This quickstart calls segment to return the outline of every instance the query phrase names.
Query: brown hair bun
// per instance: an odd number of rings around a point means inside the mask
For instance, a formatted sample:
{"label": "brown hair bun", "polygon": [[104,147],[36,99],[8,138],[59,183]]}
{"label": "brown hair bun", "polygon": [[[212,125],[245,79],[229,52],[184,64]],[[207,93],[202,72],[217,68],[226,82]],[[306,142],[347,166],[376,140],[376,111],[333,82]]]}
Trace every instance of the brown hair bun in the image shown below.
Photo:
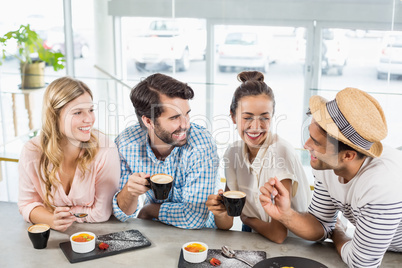
{"label": "brown hair bun", "polygon": [[256,71],[244,71],[240,73],[239,73],[237,77],[238,81],[244,83],[248,81],[253,81],[264,82],[264,77],[263,73]]}
{"label": "brown hair bun", "polygon": [[243,71],[237,75],[238,81],[242,83],[237,87],[234,93],[230,107],[231,115],[235,115],[238,104],[241,98],[248,96],[257,96],[263,94],[269,97],[273,102],[273,111],[272,116],[275,111],[275,99],[274,94],[272,90],[264,81],[264,76],[262,72],[256,71]]}

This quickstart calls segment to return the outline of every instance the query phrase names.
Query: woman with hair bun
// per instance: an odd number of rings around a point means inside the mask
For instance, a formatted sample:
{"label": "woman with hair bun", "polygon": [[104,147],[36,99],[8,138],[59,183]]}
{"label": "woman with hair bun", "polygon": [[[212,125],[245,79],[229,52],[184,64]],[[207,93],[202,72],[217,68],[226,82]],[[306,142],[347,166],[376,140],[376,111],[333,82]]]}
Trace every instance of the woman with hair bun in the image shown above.
{"label": "woman with hair bun", "polygon": [[[62,77],[52,82],[47,88],[44,94],[42,116],[42,128],[39,136],[32,139],[26,143],[22,151],[19,163],[19,191],[18,204],[20,212],[26,221],[33,223],[47,223],[52,229],[64,232],[74,222],[98,222],[107,221],[112,213],[112,198],[118,188],[120,173],[120,160],[114,142],[108,140],[105,135],[93,129],[95,118],[92,92],[87,85],[80,81],[69,77]],[[89,214],[84,218],[77,218],[70,213],[84,213]]]}
{"label": "woman with hair bun", "polygon": [[[271,133],[271,123],[275,110],[275,100],[273,91],[264,81],[264,76],[261,72],[253,71],[245,71],[238,74],[238,79],[241,83],[234,94],[230,108],[230,114],[233,122],[236,126],[241,140],[235,142],[226,150],[224,158],[226,183],[225,191],[241,191],[246,193],[246,203],[243,209],[241,217],[243,225],[242,231],[254,231],[277,243],[282,243],[288,235],[287,228],[278,221],[271,219],[265,212],[259,200],[260,188],[272,177],[277,177],[285,186],[290,193],[292,206],[296,211],[305,212],[310,202],[311,196],[309,184],[300,161],[296,155],[294,149],[291,145],[276,134]],[[210,195],[206,204],[214,216],[217,228],[227,230],[233,226],[233,217],[229,217],[221,201],[223,190],[219,189],[218,195]]]}

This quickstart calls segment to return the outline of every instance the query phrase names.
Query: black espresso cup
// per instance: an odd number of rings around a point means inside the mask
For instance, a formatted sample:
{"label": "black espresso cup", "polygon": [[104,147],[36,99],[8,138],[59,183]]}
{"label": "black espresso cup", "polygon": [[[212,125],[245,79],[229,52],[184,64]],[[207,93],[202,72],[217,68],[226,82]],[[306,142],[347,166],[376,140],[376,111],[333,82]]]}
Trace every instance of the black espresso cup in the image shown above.
{"label": "black espresso cup", "polygon": [[226,209],[229,216],[240,216],[243,208],[246,202],[246,195],[244,192],[238,191],[226,191],[221,195]]}
{"label": "black espresso cup", "polygon": [[28,234],[31,241],[35,249],[42,249],[47,247],[47,243],[50,235],[50,226],[46,224],[33,224],[35,225],[31,225],[28,229]]}
{"label": "black espresso cup", "polygon": [[173,182],[173,177],[167,174],[161,173],[157,174],[155,174],[148,178],[147,179],[151,185],[147,187],[150,187],[154,193],[155,198],[159,200],[164,200],[168,198]]}

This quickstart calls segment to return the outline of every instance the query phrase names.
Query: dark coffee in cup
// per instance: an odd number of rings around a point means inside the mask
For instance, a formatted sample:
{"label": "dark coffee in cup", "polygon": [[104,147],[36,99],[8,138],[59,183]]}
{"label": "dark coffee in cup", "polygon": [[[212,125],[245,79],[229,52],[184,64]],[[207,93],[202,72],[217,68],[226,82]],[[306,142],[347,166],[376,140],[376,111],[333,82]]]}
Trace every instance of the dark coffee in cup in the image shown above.
{"label": "dark coffee in cup", "polygon": [[50,226],[46,224],[33,224],[35,225],[31,225],[28,229],[28,234],[31,241],[35,249],[42,249],[47,247],[47,243],[50,235]]}
{"label": "dark coffee in cup", "polygon": [[160,200],[164,200],[168,198],[170,190],[171,190],[173,182],[173,177],[167,174],[154,174],[154,175],[150,177],[150,187],[154,193],[156,199]]}
{"label": "dark coffee in cup", "polygon": [[238,191],[226,191],[228,192],[224,192],[222,196],[224,205],[225,205],[227,212],[229,216],[240,216],[243,208],[246,202],[246,195],[244,192]]}

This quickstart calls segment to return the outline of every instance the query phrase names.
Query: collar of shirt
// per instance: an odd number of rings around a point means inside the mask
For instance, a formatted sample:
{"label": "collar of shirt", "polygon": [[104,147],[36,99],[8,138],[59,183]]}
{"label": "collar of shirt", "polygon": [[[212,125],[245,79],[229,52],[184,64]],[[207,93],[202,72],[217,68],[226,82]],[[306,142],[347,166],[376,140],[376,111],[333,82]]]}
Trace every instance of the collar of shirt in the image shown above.
{"label": "collar of shirt", "polygon": [[148,157],[154,162],[152,163],[167,162],[171,162],[171,159],[176,157],[181,147],[175,146],[169,155],[163,160],[159,160],[155,155],[151,147],[150,140],[148,136],[146,143],[146,149]]}

